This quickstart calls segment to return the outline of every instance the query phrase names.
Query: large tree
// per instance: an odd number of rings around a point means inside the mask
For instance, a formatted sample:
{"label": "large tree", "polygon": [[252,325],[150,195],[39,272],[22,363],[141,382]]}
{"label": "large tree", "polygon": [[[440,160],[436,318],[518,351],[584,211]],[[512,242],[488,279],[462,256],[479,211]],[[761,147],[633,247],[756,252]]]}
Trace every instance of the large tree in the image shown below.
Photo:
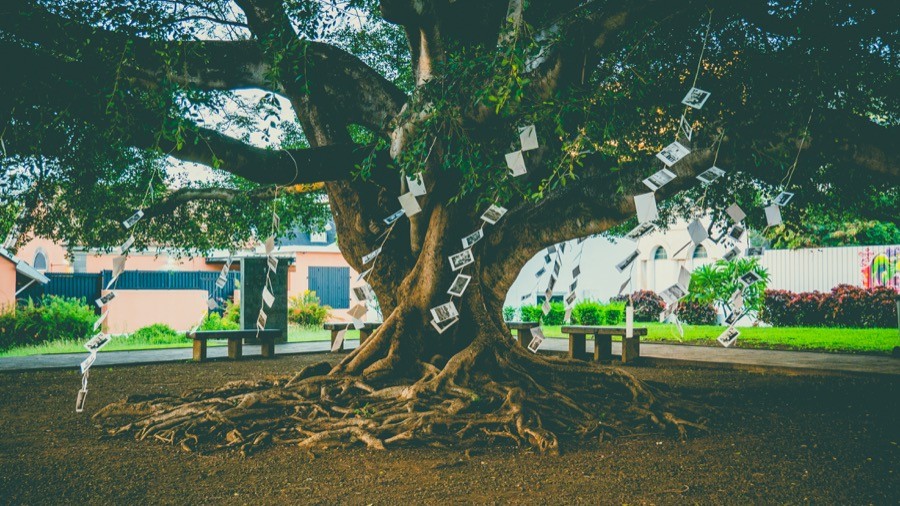
{"label": "large tree", "polygon": [[[370,276],[385,322],[369,340],[334,366],[318,365],[281,380],[237,383],[177,398],[130,399],[100,411],[102,419],[130,418],[121,431],[164,435],[191,448],[200,437],[249,448],[270,441],[297,441],[306,447],[358,440],[374,448],[402,441],[450,443],[497,436],[555,451],[558,433],[614,433],[645,425],[682,430],[697,421],[622,370],[536,355],[514,344],[501,315],[506,293],[527,261],[548,245],[633,226],[634,194],[647,192],[640,181],[663,166],[653,155],[675,138],[682,112],[694,128],[690,154],[670,168],[679,176],[656,193],[665,219],[710,210],[716,218],[734,201],[748,211],[748,222],[762,225],[762,205],[782,188],[798,194],[784,213],[827,207],[860,218],[896,220],[898,197],[897,7],[873,0],[849,3],[825,0],[745,1],[578,0],[353,0],[342,2],[303,0],[71,0],[63,2],[8,0],[0,8],[0,39],[6,67],[0,99],[6,194],[28,211],[22,222],[27,230],[71,241],[111,246],[125,237],[116,223],[143,205],[148,216],[139,240],[199,249],[231,245],[262,229],[276,194],[284,217],[313,226],[322,215],[318,192],[325,192],[336,222],[340,249],[356,271],[366,271],[361,258],[385,241]],[[455,276],[447,257],[461,250],[461,238],[481,226],[480,215],[492,203],[510,210],[474,247],[473,282],[457,303],[461,320],[441,335],[430,326],[430,309],[447,301],[447,289]],[[281,145],[264,147],[248,142],[259,117],[271,116],[281,96],[289,101],[300,128],[285,123]],[[408,175],[422,174],[428,191],[419,201],[423,211],[388,228],[382,219],[396,211]],[[164,176],[169,157],[208,166],[221,176],[213,182],[183,184],[176,190]],[[525,153],[528,174],[513,178],[505,169],[504,154],[518,149],[518,127],[535,123],[541,148]],[[679,101],[694,84],[713,93],[701,110],[685,110]],[[701,186],[694,176],[715,164],[729,173],[713,185]],[[259,90],[263,98],[249,104],[243,90]]]}

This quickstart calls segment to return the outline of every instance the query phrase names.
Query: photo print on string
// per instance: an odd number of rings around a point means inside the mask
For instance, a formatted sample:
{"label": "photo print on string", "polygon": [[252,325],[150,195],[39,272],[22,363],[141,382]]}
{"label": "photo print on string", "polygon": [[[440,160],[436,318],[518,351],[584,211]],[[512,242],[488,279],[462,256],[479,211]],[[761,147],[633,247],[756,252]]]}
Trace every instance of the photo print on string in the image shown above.
{"label": "photo print on string", "polygon": [[138,210],[131,216],[127,219],[122,222],[122,225],[127,229],[129,229],[135,225],[144,215],[143,210]]}
{"label": "photo print on string", "polygon": [[645,179],[642,182],[654,192],[677,177],[674,173],[664,168]]}
{"label": "photo print on string", "polygon": [[730,326],[718,336],[717,341],[724,347],[730,347],[736,340],[740,333],[736,328]]}
{"label": "photo print on string", "polygon": [[678,142],[676,141],[666,147],[656,155],[667,167],[670,167],[689,154],[690,150]]}
{"label": "photo print on string", "polygon": [[484,237],[483,229],[479,229],[474,232],[462,238],[463,249],[468,249],[472,247],[476,243]]}
{"label": "photo print on string", "polygon": [[383,248],[379,247],[366,255],[362,257],[362,264],[366,264],[370,262],[374,259],[381,253],[382,249]]}
{"label": "photo print on string", "polygon": [[745,287],[753,284],[761,280],[762,278],[756,271],[750,271],[739,277],[739,280]]}
{"label": "photo print on string", "polygon": [[728,232],[727,236],[735,241],[739,241],[744,234],[745,230],[743,226],[739,224],[735,224]]}
{"label": "photo print on string", "polygon": [[514,151],[505,155],[506,163],[512,176],[517,177],[526,174],[527,170],[525,164],[524,156],[522,151]]}
{"label": "photo print on string", "polygon": [[726,214],[732,219],[735,224],[739,223],[745,219],[746,214],[737,204],[733,204],[726,209]]}
{"label": "photo print on string", "polygon": [[639,250],[635,250],[624,259],[618,264],[616,266],[617,271],[621,273],[627,269],[634,261],[640,254]]}
{"label": "photo print on string", "polygon": [[482,220],[492,225],[496,224],[506,213],[508,209],[495,205],[491,205],[481,216]]}
{"label": "photo print on string", "polygon": [[637,217],[640,223],[644,223],[653,221],[659,218],[657,206],[654,193],[652,192],[636,195],[635,194],[634,199]]}
{"label": "photo print on string", "polygon": [[533,353],[537,353],[537,352],[545,337],[540,327],[534,327],[530,329],[532,335],[532,339],[529,343],[527,349]]}
{"label": "photo print on string", "polygon": [[435,307],[430,310],[434,321],[440,323],[459,316],[456,305],[451,301]]}
{"label": "photo print on string", "polygon": [[625,238],[633,241],[637,241],[641,238],[649,234],[655,230],[656,226],[652,223],[648,222],[643,222],[645,223],[640,223],[625,236]]}
{"label": "photo print on string", "polygon": [[398,197],[398,199],[407,217],[411,217],[421,212],[421,208],[418,203],[415,196],[410,192],[409,192]]}
{"label": "photo print on string", "polygon": [[457,271],[470,264],[474,263],[474,257],[471,249],[466,249],[449,257],[450,266],[452,271]]}
{"label": "photo print on string", "polygon": [[774,204],[780,207],[787,205],[790,200],[794,197],[794,193],[783,191],[777,195],[774,201]]}
{"label": "photo print on string", "polygon": [[431,321],[431,325],[436,329],[439,334],[443,334],[446,330],[455,324],[460,320],[459,319],[458,316],[443,322],[438,322],[434,320]]}
{"label": "photo print on string", "polygon": [[702,109],[705,103],[711,95],[711,93],[695,87],[692,87],[683,99],[681,103],[695,109]]}
{"label": "photo print on string", "polygon": [[698,219],[694,219],[688,226],[687,228],[691,241],[695,244],[700,244],[704,241],[709,237],[708,231]]}
{"label": "photo print on string", "polygon": [[462,296],[471,280],[471,276],[463,274],[458,274],[451,285],[447,292],[449,295],[461,297]]}
{"label": "photo print on string", "polygon": [[111,291],[99,298],[95,301],[96,305],[101,308],[115,298],[116,294],[114,291]]}
{"label": "photo print on string", "polygon": [[682,114],[680,121],[679,127],[679,131],[682,133],[689,142],[692,138],[693,128],[689,121]]}
{"label": "photo print on string", "polygon": [[723,255],[722,259],[726,261],[730,261],[736,258],[740,255],[741,251],[736,245],[730,249]]}
{"label": "photo print on string", "polygon": [[713,182],[717,179],[725,174],[725,171],[715,166],[710,167],[710,168],[695,177],[703,183],[708,184]]}
{"label": "photo print on string", "polygon": [[94,336],[84,344],[84,348],[91,353],[95,353],[111,342],[112,338],[113,337],[108,334],[101,333]]}
{"label": "photo print on string", "polygon": [[401,217],[405,214],[405,209],[401,208],[401,209],[395,212],[383,220],[386,225],[390,225],[397,221]]}

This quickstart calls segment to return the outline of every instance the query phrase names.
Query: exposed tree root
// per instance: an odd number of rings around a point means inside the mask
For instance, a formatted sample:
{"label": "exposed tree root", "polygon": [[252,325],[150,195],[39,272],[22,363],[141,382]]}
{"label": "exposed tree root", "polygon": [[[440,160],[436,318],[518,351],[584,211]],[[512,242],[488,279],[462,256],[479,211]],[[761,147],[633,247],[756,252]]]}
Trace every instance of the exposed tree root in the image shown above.
{"label": "exposed tree root", "polygon": [[[597,437],[651,430],[672,430],[685,437],[687,428],[704,429],[701,422],[685,420],[683,401],[678,401],[679,414],[658,393],[625,371],[535,356],[515,348],[485,349],[485,345],[475,343],[455,356],[441,369],[422,362],[417,379],[387,378],[379,374],[377,380],[343,373],[324,362],[305,368],[295,375],[256,381],[236,381],[216,389],[189,391],[178,397],[130,398],[107,406],[94,415],[113,435],[132,434],[139,440],[151,438],[192,452],[199,449],[236,448],[246,455],[268,444],[294,444],[309,451],[360,443],[374,450],[402,444],[465,447],[498,440],[536,447],[544,452],[559,452],[558,436]],[[491,367],[480,367],[488,354]]]}

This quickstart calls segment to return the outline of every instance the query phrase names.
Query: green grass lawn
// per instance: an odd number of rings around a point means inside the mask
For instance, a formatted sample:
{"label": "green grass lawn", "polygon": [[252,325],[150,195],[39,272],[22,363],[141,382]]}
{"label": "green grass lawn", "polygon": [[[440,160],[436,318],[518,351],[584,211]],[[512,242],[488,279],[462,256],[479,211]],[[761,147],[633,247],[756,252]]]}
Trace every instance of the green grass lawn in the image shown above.
{"label": "green grass lawn", "polygon": [[[868,329],[801,327],[778,328],[764,327],[742,327],[737,346],[745,348],[761,348],[860,353],[890,354],[893,348],[900,345],[897,329]],[[718,346],[715,340],[725,327],[684,325],[684,337],[680,336],[674,324],[636,323],[640,327],[648,327],[648,336],[643,340],[651,342],[663,342]],[[61,353],[86,353],[82,342],[56,341],[35,346],[14,348],[0,353],[0,357],[6,357]],[[105,347],[104,351],[132,350],[191,347],[191,343],[185,336],[170,342],[149,342],[137,340],[131,337],[118,337]],[[288,333],[288,342],[303,342],[326,341],[330,340],[330,332],[323,329],[291,326]],[[552,338],[565,338],[558,326],[544,326],[545,336]],[[358,339],[359,331],[349,330],[345,339]],[[209,346],[224,346],[226,341],[210,341]]]}

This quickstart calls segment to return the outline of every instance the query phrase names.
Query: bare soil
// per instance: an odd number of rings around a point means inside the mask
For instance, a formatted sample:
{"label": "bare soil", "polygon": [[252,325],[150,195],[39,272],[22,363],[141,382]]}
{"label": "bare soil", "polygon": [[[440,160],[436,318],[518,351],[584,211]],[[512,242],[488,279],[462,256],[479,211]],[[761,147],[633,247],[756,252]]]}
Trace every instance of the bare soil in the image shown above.
{"label": "bare soil", "polygon": [[401,448],[380,452],[358,448],[320,453],[315,458],[291,446],[272,447],[245,459],[231,451],[195,455],[161,443],[105,437],[87,413],[134,393],[178,393],[193,387],[216,387],[228,381],[289,373],[318,360],[336,358],[325,355],[299,355],[238,362],[189,363],[103,368],[101,355],[92,372],[86,413],[74,413],[75,394],[81,382],[77,370],[0,373],[0,504],[34,504],[76,502],[96,504],[335,504],[434,504],[443,503],[538,504],[806,503],[839,504],[897,504],[900,500],[900,481],[897,476],[900,435],[900,407],[897,377],[795,376],[664,366],[628,367],[638,377],[708,403],[711,432],[695,435],[684,443],[667,434],[643,434],[600,441],[563,440],[560,456],[543,455],[505,443],[474,449]]}

